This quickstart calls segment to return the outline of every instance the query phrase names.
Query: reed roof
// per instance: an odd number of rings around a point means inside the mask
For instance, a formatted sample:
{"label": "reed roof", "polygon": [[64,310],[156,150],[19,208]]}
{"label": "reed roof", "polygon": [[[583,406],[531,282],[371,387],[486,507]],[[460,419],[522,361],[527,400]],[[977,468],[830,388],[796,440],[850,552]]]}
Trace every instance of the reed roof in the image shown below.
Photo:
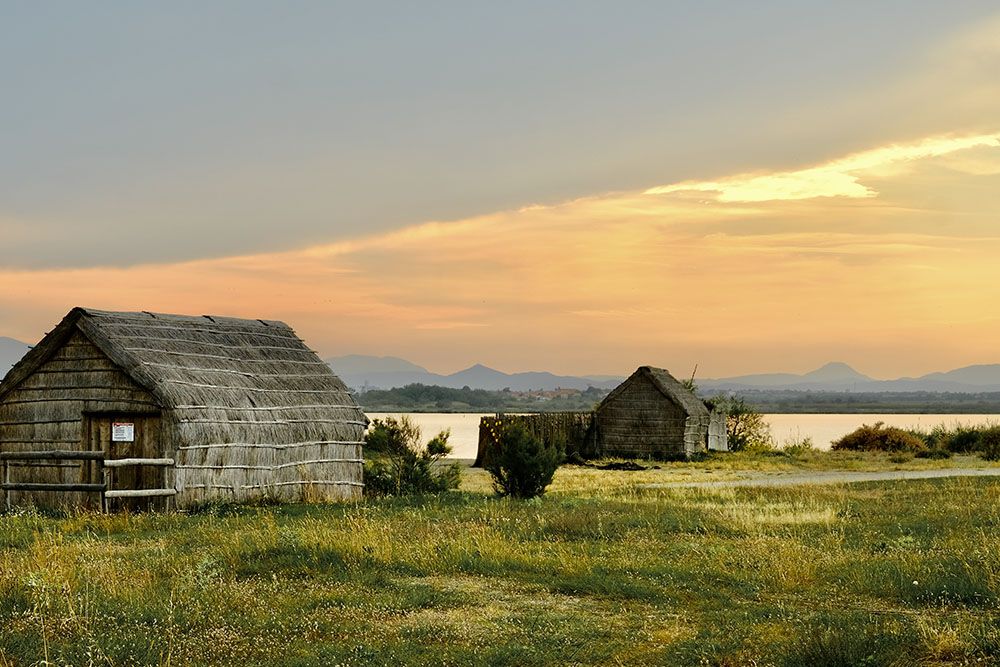
{"label": "reed roof", "polygon": [[625,390],[627,386],[640,378],[647,378],[656,389],[666,397],[681,407],[689,416],[704,415],[710,415],[709,411],[704,402],[675,378],[666,369],[648,366],[641,366],[634,373],[615,389],[602,401],[602,405],[614,399]]}
{"label": "reed roof", "polygon": [[342,436],[354,438],[367,421],[345,385],[333,372],[284,322],[209,316],[198,317],[141,312],[112,312],[76,307],[0,381],[0,399],[52,357],[75,331],[80,331],[139,385],[151,392],[161,407],[178,413],[182,422],[207,426],[239,423],[244,427],[259,424],[273,432],[276,426],[301,424],[311,430],[321,423],[329,424],[326,437],[334,436],[339,424],[348,427]]}

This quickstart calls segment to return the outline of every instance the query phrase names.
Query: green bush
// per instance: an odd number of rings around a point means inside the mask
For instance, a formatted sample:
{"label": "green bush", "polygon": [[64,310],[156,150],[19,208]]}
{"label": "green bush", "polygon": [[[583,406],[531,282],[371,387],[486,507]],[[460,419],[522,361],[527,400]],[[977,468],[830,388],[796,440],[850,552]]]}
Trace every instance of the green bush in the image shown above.
{"label": "green bush", "polygon": [[991,426],[981,431],[977,449],[984,460],[995,461],[1000,460],[1000,426]]}
{"label": "green bush", "polygon": [[499,495],[525,499],[542,495],[550,483],[557,468],[563,462],[565,455],[565,443],[557,439],[547,441],[540,439],[520,424],[513,423],[506,426],[500,434],[499,445],[495,454],[486,464],[486,469],[493,478],[494,488]]}
{"label": "green bush", "polygon": [[461,468],[459,463],[445,464],[442,460],[452,449],[447,443],[451,431],[443,431],[425,445],[421,446],[421,431],[408,417],[374,420],[365,436],[365,448],[366,460],[364,466],[365,494],[373,496],[393,496],[440,492],[457,488],[460,482]]}
{"label": "green bush", "polygon": [[978,449],[982,433],[982,429],[973,427],[965,427],[959,426],[952,432],[946,432],[947,436],[944,440],[943,445],[950,451],[954,453],[967,453],[972,452]]}
{"label": "green bush", "polygon": [[953,452],[941,445],[936,444],[927,449],[919,452],[915,454],[916,458],[937,459],[948,459],[953,456]]}
{"label": "green bush", "polygon": [[895,427],[885,426],[883,422],[878,422],[873,425],[864,425],[831,444],[833,450],[903,452],[915,454],[929,450],[927,443],[921,438],[908,431]]}
{"label": "green bush", "polygon": [[772,451],[774,447],[769,425],[762,414],[745,401],[742,397],[719,395],[705,402],[713,408],[725,412],[728,441],[728,447],[730,451]]}

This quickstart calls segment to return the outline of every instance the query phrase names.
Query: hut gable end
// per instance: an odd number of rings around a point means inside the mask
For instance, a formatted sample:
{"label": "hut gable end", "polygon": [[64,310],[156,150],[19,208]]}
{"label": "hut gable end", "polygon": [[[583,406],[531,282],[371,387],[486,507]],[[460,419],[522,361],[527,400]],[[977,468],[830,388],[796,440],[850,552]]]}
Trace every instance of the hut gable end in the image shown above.
{"label": "hut gable end", "polygon": [[[80,331],[73,330],[32,360],[31,372],[10,383],[0,399],[0,451],[14,453],[18,452],[86,449],[87,415],[95,413],[134,414],[156,414],[160,408],[151,393],[139,385]],[[43,484],[62,484],[80,482],[80,465],[61,464],[29,467],[21,465],[8,472],[14,481]],[[55,506],[61,505],[96,507],[93,494],[40,492],[26,495],[10,490],[12,504],[27,502]],[[94,472],[85,468],[82,473],[88,476]]]}
{"label": "hut gable end", "polygon": [[644,365],[608,395],[597,409],[597,433],[599,450],[606,456],[657,458],[685,457],[702,447],[702,430],[708,430],[709,412],[704,403],[665,370]]}
{"label": "hut gable end", "polygon": [[0,426],[4,427],[0,443],[6,451],[29,448],[32,444],[77,445],[80,440],[83,414],[91,411],[118,412],[155,411],[159,407],[152,394],[135,382],[81,332],[75,331],[59,341],[58,345],[47,350],[45,357],[37,359],[32,371],[10,387],[0,397]]}

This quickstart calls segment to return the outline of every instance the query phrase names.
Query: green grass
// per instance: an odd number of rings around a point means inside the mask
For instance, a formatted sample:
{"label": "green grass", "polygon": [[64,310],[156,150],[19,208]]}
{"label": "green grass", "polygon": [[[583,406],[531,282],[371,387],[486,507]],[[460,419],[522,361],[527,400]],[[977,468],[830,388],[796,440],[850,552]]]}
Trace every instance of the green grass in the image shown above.
{"label": "green grass", "polygon": [[[1000,658],[1000,481],[970,478],[771,489],[642,489],[636,485],[657,481],[726,478],[747,470],[888,469],[900,467],[881,455],[808,453],[799,458],[753,455],[714,458],[699,464],[668,464],[643,472],[617,472],[568,467],[560,469],[548,495],[526,503],[492,498],[484,474],[470,470],[462,491],[419,498],[378,500],[355,505],[216,508],[194,515],[75,515],[58,518],[28,513],[0,516],[0,665],[380,665],[398,663],[437,665],[653,664],[788,665],[991,664]],[[930,467],[932,462],[914,460],[903,467]]]}

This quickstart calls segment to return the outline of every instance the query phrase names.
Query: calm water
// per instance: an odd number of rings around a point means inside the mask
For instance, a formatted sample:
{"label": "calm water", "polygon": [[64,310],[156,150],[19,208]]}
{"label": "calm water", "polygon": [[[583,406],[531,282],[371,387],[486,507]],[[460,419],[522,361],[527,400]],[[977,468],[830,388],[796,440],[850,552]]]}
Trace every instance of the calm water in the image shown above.
{"label": "calm water", "polygon": [[[991,422],[1000,424],[1000,415],[914,414],[771,414],[766,416],[776,443],[780,445],[791,439],[811,438],[815,446],[822,449],[828,449],[831,442],[852,431],[863,424],[870,424],[881,421],[888,425],[906,428],[919,427],[928,430],[939,424],[954,425],[977,425]],[[452,456],[459,458],[475,458],[478,442],[478,427],[481,416],[492,416],[493,413],[475,414],[410,413],[409,417],[421,428],[425,442],[443,429],[451,429],[451,437],[449,441],[453,448]],[[390,416],[398,417],[400,414],[367,413],[372,419]]]}

